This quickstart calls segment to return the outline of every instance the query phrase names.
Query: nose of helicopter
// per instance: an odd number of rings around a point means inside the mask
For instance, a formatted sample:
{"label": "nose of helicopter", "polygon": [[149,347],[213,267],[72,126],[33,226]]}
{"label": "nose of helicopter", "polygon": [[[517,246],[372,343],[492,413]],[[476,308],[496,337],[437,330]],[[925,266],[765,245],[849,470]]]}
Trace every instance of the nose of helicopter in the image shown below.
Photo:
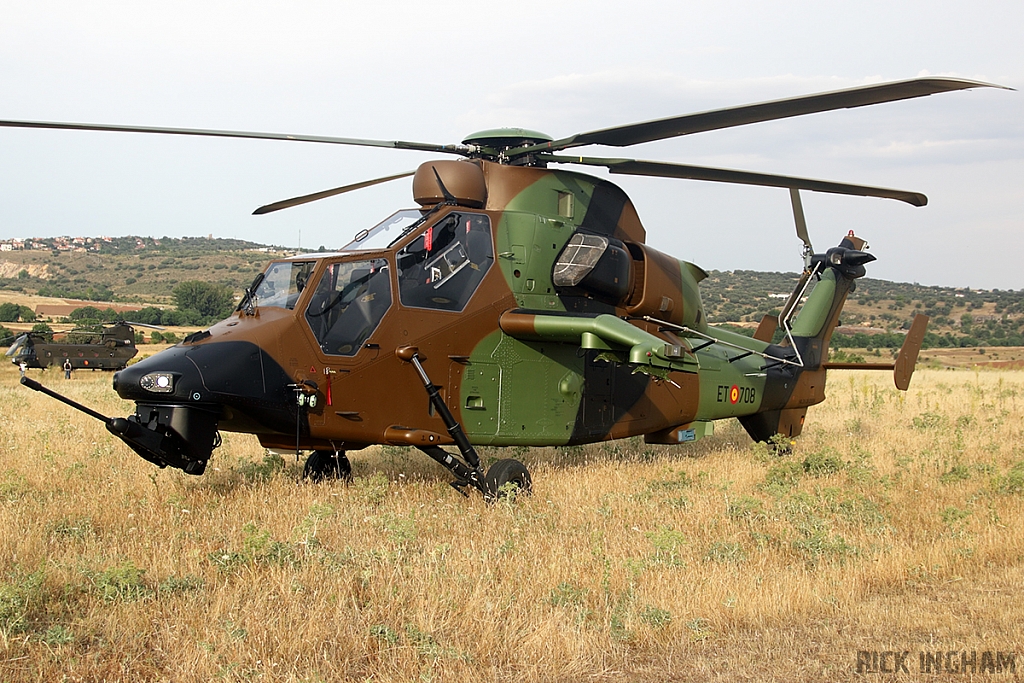
{"label": "nose of helicopter", "polygon": [[127,367],[113,375],[113,388],[121,398],[128,400],[164,403],[176,403],[202,401],[205,394],[209,394],[204,385],[202,376],[196,364],[189,360],[187,348],[175,347]]}
{"label": "nose of helicopter", "polygon": [[238,341],[210,341],[202,344],[176,346],[127,367],[113,376],[113,388],[121,398],[142,404],[185,405],[201,404],[231,407],[234,413],[268,414],[265,419],[275,420],[282,411],[281,419],[289,420],[287,408],[293,401],[293,393],[288,387],[292,380],[279,364],[254,343]]}
{"label": "nose of helicopter", "polygon": [[108,427],[144,458],[161,466],[175,466],[191,474],[202,474],[212,451],[219,443],[218,428],[236,432],[241,428],[290,429],[296,419],[289,393],[287,374],[254,343],[233,341],[176,346],[119,371],[113,376],[113,387],[119,397],[136,402],[135,414],[117,421]]}

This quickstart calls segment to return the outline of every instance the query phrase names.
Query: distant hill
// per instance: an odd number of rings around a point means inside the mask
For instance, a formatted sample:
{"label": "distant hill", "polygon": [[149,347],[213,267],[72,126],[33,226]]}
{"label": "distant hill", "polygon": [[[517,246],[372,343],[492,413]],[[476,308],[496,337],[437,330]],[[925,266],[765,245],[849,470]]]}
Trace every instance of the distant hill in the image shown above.
{"label": "distant hill", "polygon": [[[909,329],[914,313],[930,315],[928,346],[1024,346],[1024,290],[983,290],[919,285],[867,278],[861,278],[844,308],[841,321],[846,338],[835,340],[832,346],[877,347],[895,347],[902,342],[901,332]],[[743,270],[731,271],[712,271],[700,286],[707,315],[710,322],[739,324],[751,330],[765,313],[777,314],[799,279],[798,273],[771,273]]]}
{"label": "distant hill", "polygon": [[237,239],[202,238],[157,238],[128,236],[116,238],[53,238],[24,240],[24,248],[0,252],[0,289],[54,297],[132,303],[166,303],[170,301],[170,291],[178,282],[195,279],[227,285],[238,293],[261,271],[270,258],[295,252],[282,247],[264,245]]}
{"label": "distant hill", "polygon": [[[0,251],[0,290],[45,296],[136,304],[170,304],[172,287],[182,281],[196,279],[229,286],[239,294],[271,258],[295,252],[284,247],[264,245],[242,240],[210,238],[129,237],[113,238],[69,238],[25,239],[16,250],[11,239],[0,246],[11,251]],[[843,327],[832,346],[897,347],[915,312],[931,315],[927,346],[1024,346],[1024,291],[984,290],[927,286],[866,278],[859,280],[842,316]],[[710,322],[730,323],[750,334],[764,313],[777,313],[797,282],[798,274],[740,270],[714,271],[699,285]]]}

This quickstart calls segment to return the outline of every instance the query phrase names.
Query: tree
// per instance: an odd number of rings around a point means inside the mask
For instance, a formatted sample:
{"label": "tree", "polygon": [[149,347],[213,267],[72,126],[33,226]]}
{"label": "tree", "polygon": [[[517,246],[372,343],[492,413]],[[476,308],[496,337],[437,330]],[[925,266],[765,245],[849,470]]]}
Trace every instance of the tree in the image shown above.
{"label": "tree", "polygon": [[161,325],[164,311],[156,307],[150,306],[141,309],[130,314],[133,321],[145,324],[154,325]]}
{"label": "tree", "polygon": [[233,293],[230,287],[223,285],[192,280],[179,283],[172,291],[177,308],[180,312],[195,311],[205,321],[221,319],[229,315],[233,307]]}
{"label": "tree", "polygon": [[53,339],[53,330],[45,323],[41,322],[34,325],[31,330],[32,333],[42,336],[47,342],[51,342]]}
{"label": "tree", "polygon": [[33,322],[36,318],[34,311],[28,307],[9,302],[0,304],[0,322],[16,322],[20,320],[23,322]]}
{"label": "tree", "polygon": [[69,320],[76,322],[88,322],[109,321],[117,318],[117,313],[111,307],[104,310],[99,309],[93,306],[85,306],[73,310],[68,316]]}
{"label": "tree", "polygon": [[19,308],[17,304],[9,303],[0,304],[0,322],[17,322],[19,315]]}

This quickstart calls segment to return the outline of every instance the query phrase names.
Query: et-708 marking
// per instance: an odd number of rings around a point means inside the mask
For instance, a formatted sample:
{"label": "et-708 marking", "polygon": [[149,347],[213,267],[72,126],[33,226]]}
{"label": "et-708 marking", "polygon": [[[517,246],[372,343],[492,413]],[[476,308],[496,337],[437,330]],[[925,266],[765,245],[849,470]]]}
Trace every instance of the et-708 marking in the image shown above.
{"label": "et-708 marking", "polygon": [[737,385],[718,385],[717,402],[721,403],[728,402],[732,404],[742,403],[745,404],[751,404],[755,403],[756,397],[756,390],[751,387],[740,387]]}

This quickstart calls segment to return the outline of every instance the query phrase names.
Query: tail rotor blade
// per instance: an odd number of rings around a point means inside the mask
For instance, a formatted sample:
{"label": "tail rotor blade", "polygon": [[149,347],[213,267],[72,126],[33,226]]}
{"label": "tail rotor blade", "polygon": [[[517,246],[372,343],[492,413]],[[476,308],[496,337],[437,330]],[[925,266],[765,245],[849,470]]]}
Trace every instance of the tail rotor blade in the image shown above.
{"label": "tail rotor blade", "polygon": [[813,253],[813,248],[810,241],[800,196],[798,188],[790,188],[790,193],[796,227],[797,235],[801,240],[805,246],[805,251]]}

